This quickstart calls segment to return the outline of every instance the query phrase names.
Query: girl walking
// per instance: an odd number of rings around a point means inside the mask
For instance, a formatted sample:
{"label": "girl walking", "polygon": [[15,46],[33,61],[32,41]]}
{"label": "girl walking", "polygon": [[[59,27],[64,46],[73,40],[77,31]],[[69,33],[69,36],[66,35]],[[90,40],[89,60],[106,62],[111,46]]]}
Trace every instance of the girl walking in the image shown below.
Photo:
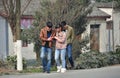
{"label": "girl walking", "polygon": [[[63,28],[61,24],[60,24],[55,27],[56,29],[56,36],[54,37],[56,40],[55,53],[55,59],[57,66],[57,72],[61,72],[62,73],[66,72],[66,62],[65,58],[66,54],[66,44],[67,46],[66,41],[66,34],[63,30]],[[60,61],[61,58],[61,63]],[[60,60],[59,58],[60,56]],[[61,67],[61,65],[62,65],[62,66]]]}

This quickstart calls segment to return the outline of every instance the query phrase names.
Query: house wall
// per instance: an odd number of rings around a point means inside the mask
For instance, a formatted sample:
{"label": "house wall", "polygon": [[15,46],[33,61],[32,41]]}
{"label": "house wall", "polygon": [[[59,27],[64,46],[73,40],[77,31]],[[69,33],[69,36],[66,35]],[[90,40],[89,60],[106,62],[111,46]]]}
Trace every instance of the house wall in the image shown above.
{"label": "house wall", "polygon": [[106,52],[114,51],[113,50],[113,38],[112,33],[112,29],[108,29],[110,30],[106,29],[107,42],[106,47]]}
{"label": "house wall", "polygon": [[6,57],[8,54],[8,47],[9,49],[8,44],[8,28],[7,21],[5,20],[6,19],[0,16],[0,59],[2,59],[6,58]]}
{"label": "house wall", "polygon": [[102,52],[106,52],[107,50],[108,38],[108,34],[106,28],[106,20],[104,19],[90,19],[88,23],[87,31],[88,31],[90,35],[90,25],[93,24],[100,24],[99,33],[99,51]]}
{"label": "house wall", "polygon": [[[114,44],[114,49],[116,49],[116,45],[120,45],[120,11],[116,9],[117,10],[113,10],[112,6],[111,4],[111,8],[98,8],[101,10],[109,14],[110,16],[111,14],[111,19],[106,20],[108,21],[109,20],[113,20],[113,30],[114,28],[113,32],[111,29],[110,32],[111,30],[110,34],[112,31],[114,34],[114,36],[110,35],[113,37],[110,39],[115,39],[113,40],[115,41],[111,40],[111,44],[110,42],[112,51],[113,49],[113,42]],[[107,31],[109,32],[108,29]]]}
{"label": "house wall", "polygon": [[104,19],[102,22],[101,20],[100,33],[100,52],[107,52],[108,50],[109,45],[108,44],[108,33],[106,29],[106,21]]}
{"label": "house wall", "polygon": [[[108,20],[106,21],[113,20],[113,28],[114,26],[113,30],[114,28],[113,34],[114,32],[114,50],[116,47],[116,45],[120,45],[120,12],[119,11],[115,11],[111,9],[113,8],[98,8],[101,10],[105,12],[110,15],[111,15],[111,18],[110,19],[106,19]],[[111,47],[110,45],[111,51],[113,51],[113,43],[112,30],[110,30],[110,40],[111,38],[110,43]],[[108,34],[109,34],[109,30],[106,30]]]}
{"label": "house wall", "polygon": [[120,45],[120,12],[113,12],[113,21],[114,33],[114,46],[119,45]]}
{"label": "house wall", "polygon": [[35,54],[33,47],[34,49],[34,44],[32,42],[30,45],[29,43],[27,47],[22,47],[22,55],[25,59],[29,60],[34,59],[36,59],[36,52]]}

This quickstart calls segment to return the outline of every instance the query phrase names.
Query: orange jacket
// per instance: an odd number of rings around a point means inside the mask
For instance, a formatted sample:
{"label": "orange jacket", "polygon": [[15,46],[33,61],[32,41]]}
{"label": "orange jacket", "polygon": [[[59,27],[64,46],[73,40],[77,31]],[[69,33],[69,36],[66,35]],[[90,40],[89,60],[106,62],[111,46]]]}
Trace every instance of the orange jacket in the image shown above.
{"label": "orange jacket", "polygon": [[[45,45],[48,38],[47,37],[47,31],[46,27],[45,27],[41,29],[40,34],[40,38],[42,42],[42,46],[44,46]],[[54,37],[55,35],[55,30],[52,30],[51,37]],[[49,47],[52,47],[53,43],[53,41],[49,41]]]}

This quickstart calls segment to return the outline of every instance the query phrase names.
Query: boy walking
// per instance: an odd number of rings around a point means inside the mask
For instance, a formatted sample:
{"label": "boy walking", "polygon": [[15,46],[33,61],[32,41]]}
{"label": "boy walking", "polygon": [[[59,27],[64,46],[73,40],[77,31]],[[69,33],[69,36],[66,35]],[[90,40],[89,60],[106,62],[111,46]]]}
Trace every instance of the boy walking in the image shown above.
{"label": "boy walking", "polygon": [[42,42],[41,52],[40,56],[42,61],[43,68],[43,72],[51,73],[50,72],[51,64],[52,50],[52,41],[53,41],[51,37],[52,37],[56,34],[54,34],[54,30],[52,30],[52,28],[53,24],[51,22],[47,22],[45,27],[41,29],[40,34],[40,38]]}

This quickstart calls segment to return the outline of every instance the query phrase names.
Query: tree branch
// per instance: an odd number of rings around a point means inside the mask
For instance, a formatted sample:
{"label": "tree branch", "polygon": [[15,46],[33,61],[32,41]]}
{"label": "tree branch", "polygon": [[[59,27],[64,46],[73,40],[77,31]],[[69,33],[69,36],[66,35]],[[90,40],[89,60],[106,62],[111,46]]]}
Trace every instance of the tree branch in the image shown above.
{"label": "tree branch", "polygon": [[8,6],[6,0],[2,0],[3,6],[6,13],[7,15],[9,12],[9,11],[7,7]]}
{"label": "tree branch", "polygon": [[29,5],[32,0],[29,0],[24,9],[23,10],[22,12],[21,10],[21,16],[23,14],[26,9]]}

